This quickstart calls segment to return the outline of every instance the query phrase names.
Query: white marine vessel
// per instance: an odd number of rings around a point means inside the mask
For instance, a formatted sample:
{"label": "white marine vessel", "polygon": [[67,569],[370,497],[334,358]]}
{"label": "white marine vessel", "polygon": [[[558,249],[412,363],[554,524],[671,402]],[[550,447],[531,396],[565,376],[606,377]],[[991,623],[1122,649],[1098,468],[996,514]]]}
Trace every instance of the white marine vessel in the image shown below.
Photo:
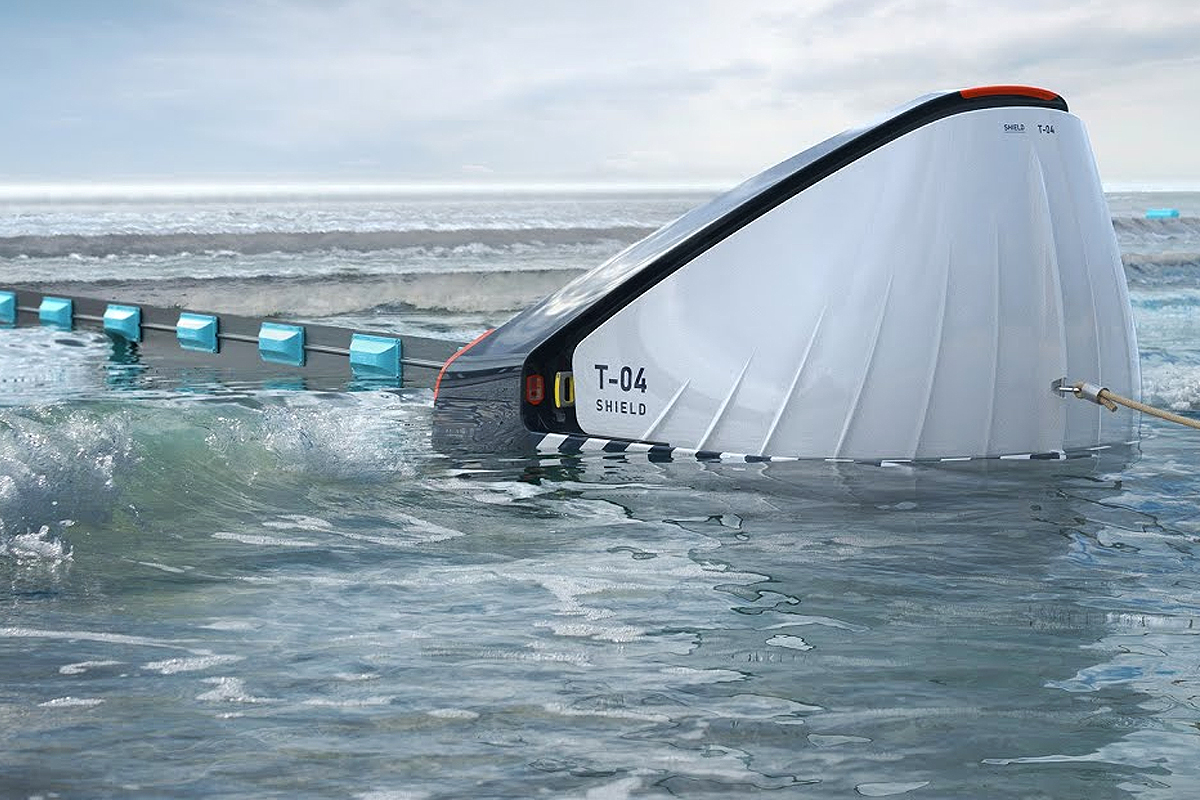
{"label": "white marine vessel", "polygon": [[1137,418],[1073,400],[1058,389],[1066,382],[1087,381],[1135,399],[1141,393],[1137,346],[1120,254],[1086,131],[1057,93],[1025,86],[995,86],[926,95],[863,127],[848,130],[779,164],[674,221],[460,350],[444,342],[55,296],[19,290],[0,292],[0,322],[103,326],[128,356],[237,362],[237,369],[328,371],[330,359],[399,386],[435,386],[435,447],[478,452],[588,449],[748,460],[803,459],[895,461],[1065,457],[1134,442]]}

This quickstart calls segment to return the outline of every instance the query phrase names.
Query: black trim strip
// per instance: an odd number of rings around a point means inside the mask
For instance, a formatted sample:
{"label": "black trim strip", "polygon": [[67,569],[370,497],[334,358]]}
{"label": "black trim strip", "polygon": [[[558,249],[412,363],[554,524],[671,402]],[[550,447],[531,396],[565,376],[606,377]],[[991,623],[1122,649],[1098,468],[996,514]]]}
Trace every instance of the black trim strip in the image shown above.
{"label": "black trim strip", "polygon": [[653,463],[664,463],[672,461],[674,448],[664,445],[654,445],[647,453],[647,460]]}
{"label": "black trim strip", "polygon": [[568,436],[558,447],[559,452],[565,454],[577,454],[581,452],[583,446],[588,438],[584,436]]}
{"label": "black trim strip", "polygon": [[985,95],[969,98],[956,91],[916,100],[873,127],[846,131],[764,172],[744,184],[752,184],[794,164],[790,174],[774,182],[667,251],[651,263],[635,272],[616,288],[605,294],[533,350],[529,362],[540,363],[545,355],[561,351],[566,344],[572,354],[574,346],[622,308],[704,252],[806,189],[872,152],[914,130],[953,115],[997,107],[1038,107],[1067,112],[1068,107],[1064,99],[1045,100],[1029,95],[1007,94]]}

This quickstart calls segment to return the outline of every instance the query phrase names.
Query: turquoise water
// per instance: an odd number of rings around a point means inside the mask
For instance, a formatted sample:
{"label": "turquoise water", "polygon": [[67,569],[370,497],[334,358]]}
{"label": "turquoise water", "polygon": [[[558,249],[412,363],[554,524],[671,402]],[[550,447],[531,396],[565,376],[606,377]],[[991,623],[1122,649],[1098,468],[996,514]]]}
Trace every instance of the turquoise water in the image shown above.
{"label": "turquoise water", "polygon": [[[1148,421],[1139,457],[1108,462],[923,468],[820,464],[652,464],[630,456],[450,458],[430,449],[430,393],[322,392],[114,383],[108,341],[100,335],[25,328],[0,332],[0,797],[170,797],[553,798],[698,797],[1193,797],[1200,789],[1200,681],[1197,434]],[[269,269],[281,262],[338,290],[406,271],[499,273],[511,294],[449,307],[431,294],[350,308],[334,297],[305,316],[461,337],[503,319],[531,277],[556,269],[565,277],[623,243],[615,230],[664,222],[694,197],[645,197],[632,227],[619,197],[548,198],[497,211],[507,229],[556,227],[572,233],[517,243],[495,240],[468,207],[460,245],[265,253],[157,252],[159,259],[217,270],[213,278],[164,277],[152,291],[205,291],[214,299],[247,302],[225,284],[256,274],[256,304],[289,306],[292,279]],[[1146,399],[1191,414],[1200,408],[1196,219],[1148,227],[1138,217],[1141,196],[1112,198],[1142,344]],[[124,257],[119,252],[0,258],[3,283],[60,263],[59,277],[109,297]],[[39,236],[107,231],[103,205],[39,207]],[[380,216],[346,201],[321,218],[338,231]],[[220,220],[229,209],[180,203],[178,214]],[[312,208],[265,206],[271,225]]]}

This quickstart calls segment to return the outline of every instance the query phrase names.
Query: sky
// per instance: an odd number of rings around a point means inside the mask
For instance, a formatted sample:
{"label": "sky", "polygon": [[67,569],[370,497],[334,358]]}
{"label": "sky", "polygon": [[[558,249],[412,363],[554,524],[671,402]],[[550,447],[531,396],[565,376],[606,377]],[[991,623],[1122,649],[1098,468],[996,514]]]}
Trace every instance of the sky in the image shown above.
{"label": "sky", "polygon": [[791,0],[427,0],[193,0],[43,0],[37,3],[0,2],[0,95],[7,101],[0,132],[0,184],[55,182],[609,183],[724,186],[927,92],[1001,83],[1040,85],[1062,94],[1087,126],[1105,184],[1200,186],[1200,3],[1121,1]]}

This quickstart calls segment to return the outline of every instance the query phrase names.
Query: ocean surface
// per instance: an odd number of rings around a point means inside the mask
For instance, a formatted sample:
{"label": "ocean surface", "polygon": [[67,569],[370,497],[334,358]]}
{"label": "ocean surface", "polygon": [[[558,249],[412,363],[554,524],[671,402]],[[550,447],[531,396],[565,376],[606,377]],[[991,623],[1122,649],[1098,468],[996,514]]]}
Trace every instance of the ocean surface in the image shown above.
{"label": "ocean surface", "polygon": [[[453,458],[430,449],[430,392],[317,392],[114,382],[109,340],[93,331],[0,330],[0,798],[733,798],[1193,798],[1200,795],[1200,433],[1153,421],[1143,423],[1140,456],[1110,462],[881,468],[857,465],[649,463],[632,456]],[[75,294],[396,331],[465,341],[707,198],[692,192],[243,191],[28,195],[0,193],[0,285],[31,285]],[[1200,193],[1110,193],[1109,199],[1133,297],[1147,402],[1200,415]],[[1177,207],[1180,219],[1146,220],[1146,208]]]}

